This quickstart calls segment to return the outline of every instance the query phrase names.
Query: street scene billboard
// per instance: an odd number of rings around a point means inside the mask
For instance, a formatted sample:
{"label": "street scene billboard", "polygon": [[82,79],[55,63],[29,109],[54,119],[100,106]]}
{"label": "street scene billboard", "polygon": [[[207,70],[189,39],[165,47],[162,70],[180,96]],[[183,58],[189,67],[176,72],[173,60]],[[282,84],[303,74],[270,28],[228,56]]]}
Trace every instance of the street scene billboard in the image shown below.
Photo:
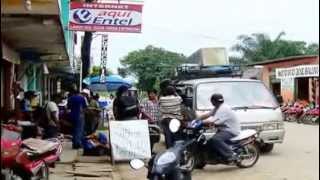
{"label": "street scene billboard", "polygon": [[110,32],[133,33],[141,33],[142,21],[142,4],[124,4],[96,3],[92,3],[70,2],[69,26],[69,30],[80,31]]}

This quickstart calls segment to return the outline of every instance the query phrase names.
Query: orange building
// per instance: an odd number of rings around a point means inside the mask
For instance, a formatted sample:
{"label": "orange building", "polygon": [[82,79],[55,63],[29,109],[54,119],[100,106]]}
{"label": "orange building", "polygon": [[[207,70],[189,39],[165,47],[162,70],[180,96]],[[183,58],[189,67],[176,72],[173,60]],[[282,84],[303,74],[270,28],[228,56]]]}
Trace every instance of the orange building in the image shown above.
{"label": "orange building", "polygon": [[282,95],[285,102],[290,102],[298,100],[304,100],[309,102],[313,101],[319,104],[319,56],[313,55],[306,56],[296,56],[277,59],[269,60],[257,63],[251,64],[250,65],[254,66],[258,65],[262,67],[262,75],[261,80],[273,91],[275,95]]}

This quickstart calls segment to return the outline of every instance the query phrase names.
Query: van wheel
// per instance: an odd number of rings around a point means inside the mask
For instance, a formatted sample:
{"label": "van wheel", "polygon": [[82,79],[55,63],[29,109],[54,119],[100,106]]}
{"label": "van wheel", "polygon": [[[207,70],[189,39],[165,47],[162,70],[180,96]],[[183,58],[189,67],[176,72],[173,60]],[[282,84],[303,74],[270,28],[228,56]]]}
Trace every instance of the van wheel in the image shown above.
{"label": "van wheel", "polygon": [[263,153],[269,153],[273,150],[274,146],[274,144],[270,144],[266,143],[267,144],[261,144],[259,148],[260,148],[260,152]]}

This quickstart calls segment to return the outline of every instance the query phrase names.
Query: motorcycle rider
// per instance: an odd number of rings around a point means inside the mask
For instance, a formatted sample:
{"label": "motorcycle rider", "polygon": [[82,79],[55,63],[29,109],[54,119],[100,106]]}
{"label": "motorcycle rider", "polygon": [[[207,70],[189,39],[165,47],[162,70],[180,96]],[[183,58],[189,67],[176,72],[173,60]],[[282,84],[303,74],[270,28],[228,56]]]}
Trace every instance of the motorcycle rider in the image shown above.
{"label": "motorcycle rider", "polygon": [[229,162],[233,162],[238,160],[238,158],[234,152],[230,148],[226,143],[230,139],[239,135],[240,133],[240,122],[233,111],[232,111],[231,107],[227,105],[224,101],[223,95],[219,94],[213,94],[211,97],[211,103],[215,108],[210,112],[206,114],[200,116],[199,119],[195,120],[191,123],[192,127],[198,123],[202,123],[206,125],[214,125],[217,129],[217,133],[208,141],[208,145],[218,153],[226,160]]}

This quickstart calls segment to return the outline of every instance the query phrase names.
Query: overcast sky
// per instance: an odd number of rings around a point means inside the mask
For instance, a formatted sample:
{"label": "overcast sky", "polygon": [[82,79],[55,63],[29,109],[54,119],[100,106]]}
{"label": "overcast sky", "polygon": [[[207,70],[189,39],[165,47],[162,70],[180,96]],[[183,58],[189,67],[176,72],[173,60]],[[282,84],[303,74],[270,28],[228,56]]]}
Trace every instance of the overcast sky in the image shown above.
{"label": "overcast sky", "polygon": [[[296,40],[302,40],[308,42],[319,42],[319,0],[145,0],[143,11],[143,28],[141,34],[129,34],[109,33],[108,67],[115,71],[120,65],[119,60],[131,51],[144,48],[148,45],[153,45],[161,47],[171,51],[182,53],[188,56],[198,49],[204,47],[224,47],[229,48],[236,43],[237,36],[241,34],[250,34],[259,32],[268,33],[273,39],[281,30],[286,32],[285,39]],[[93,40],[92,51],[95,64],[100,64],[100,57],[101,39],[98,37]]]}

